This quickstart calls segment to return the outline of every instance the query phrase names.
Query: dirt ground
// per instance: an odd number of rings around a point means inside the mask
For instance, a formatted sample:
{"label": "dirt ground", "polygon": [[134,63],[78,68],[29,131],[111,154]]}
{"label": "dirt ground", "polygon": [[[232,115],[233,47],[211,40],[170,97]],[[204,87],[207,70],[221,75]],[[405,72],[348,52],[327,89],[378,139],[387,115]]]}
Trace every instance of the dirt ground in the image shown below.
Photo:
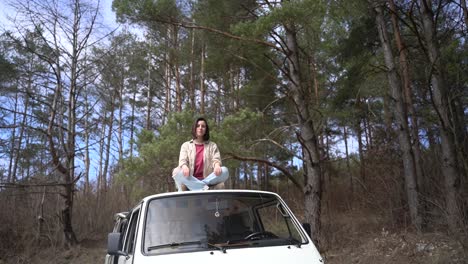
{"label": "dirt ground", "polygon": [[[332,264],[351,263],[367,264],[382,263],[394,264],[399,263],[415,263],[434,264],[439,263],[468,264],[468,250],[462,248],[462,243],[441,233],[432,233],[420,235],[409,233],[392,233],[383,229],[380,233],[370,234],[365,237],[360,237],[353,240],[354,242],[340,248],[332,248],[322,253],[326,263]],[[23,254],[19,256],[0,256],[0,264],[10,264],[30,263],[43,264],[47,263],[52,264],[63,264],[104,263],[104,257],[106,253],[105,245],[105,241],[100,240],[98,241],[82,241],[78,247],[68,250],[60,250],[50,248]]]}
{"label": "dirt ground", "polygon": [[356,244],[347,246],[339,249],[332,249],[322,254],[326,261],[325,263],[333,264],[344,263],[358,263],[362,264],[381,263],[387,263],[391,264],[402,263],[435,264],[450,263],[454,264],[459,263],[468,263],[468,250],[462,246],[463,243],[439,233],[431,233],[419,235],[411,233],[392,233],[383,229],[379,234],[372,234],[365,238],[356,241]]}

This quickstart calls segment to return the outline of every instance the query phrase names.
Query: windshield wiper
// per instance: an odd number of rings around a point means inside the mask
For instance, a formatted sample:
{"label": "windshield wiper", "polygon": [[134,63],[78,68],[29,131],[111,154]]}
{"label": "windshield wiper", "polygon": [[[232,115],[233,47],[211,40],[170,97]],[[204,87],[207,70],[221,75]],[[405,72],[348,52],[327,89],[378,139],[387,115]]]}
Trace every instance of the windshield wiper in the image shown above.
{"label": "windshield wiper", "polygon": [[171,248],[176,247],[190,245],[198,245],[203,243],[200,241],[188,241],[186,242],[173,242],[165,244],[157,245],[148,247],[147,251],[149,251],[157,249],[171,247]]}
{"label": "windshield wiper", "polygon": [[297,238],[290,237],[286,239],[292,244],[299,248],[301,248],[302,242],[296,239]]}
{"label": "windshield wiper", "polygon": [[222,246],[220,246],[213,244],[207,243],[206,245],[210,248],[215,248],[219,250],[223,253],[226,253],[226,248]]}

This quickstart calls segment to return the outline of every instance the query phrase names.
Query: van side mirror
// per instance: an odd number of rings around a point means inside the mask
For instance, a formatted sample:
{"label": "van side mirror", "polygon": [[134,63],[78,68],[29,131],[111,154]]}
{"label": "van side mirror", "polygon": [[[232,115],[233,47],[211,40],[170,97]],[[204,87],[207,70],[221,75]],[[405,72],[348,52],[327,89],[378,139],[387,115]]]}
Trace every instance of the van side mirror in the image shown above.
{"label": "van side mirror", "polygon": [[308,235],[310,238],[311,236],[311,227],[310,223],[302,223],[302,226]]}
{"label": "van side mirror", "polygon": [[119,232],[108,233],[107,252],[109,255],[118,256],[128,256],[125,252],[121,251],[120,248],[121,239],[120,239],[122,234]]}

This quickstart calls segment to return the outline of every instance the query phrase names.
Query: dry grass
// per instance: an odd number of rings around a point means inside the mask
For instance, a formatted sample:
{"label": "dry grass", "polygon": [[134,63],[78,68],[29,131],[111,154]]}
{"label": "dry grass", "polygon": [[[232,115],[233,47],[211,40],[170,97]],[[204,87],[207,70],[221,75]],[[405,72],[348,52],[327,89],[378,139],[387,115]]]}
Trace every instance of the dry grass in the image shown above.
{"label": "dry grass", "polygon": [[5,258],[4,259],[0,258],[0,264],[30,264],[28,263],[42,264],[100,264],[104,263],[106,252],[104,241],[93,241],[91,244],[89,241],[82,243],[78,246],[71,249],[53,248],[52,247],[46,248],[33,248],[16,255]]}
{"label": "dry grass", "polygon": [[363,264],[370,263],[422,263],[426,264],[447,263],[468,263],[468,255],[464,250],[460,242],[441,233],[428,233],[420,235],[408,232],[393,232],[383,229],[380,233],[368,234],[358,237],[354,237],[353,243],[348,243],[346,247],[338,248],[333,248],[323,253],[327,263],[359,263]]}

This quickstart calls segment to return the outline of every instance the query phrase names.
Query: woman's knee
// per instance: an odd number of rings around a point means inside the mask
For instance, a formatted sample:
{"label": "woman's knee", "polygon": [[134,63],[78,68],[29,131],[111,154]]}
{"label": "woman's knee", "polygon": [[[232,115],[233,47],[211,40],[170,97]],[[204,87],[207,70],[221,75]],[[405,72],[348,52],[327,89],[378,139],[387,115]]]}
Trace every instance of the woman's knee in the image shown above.
{"label": "woman's knee", "polygon": [[222,173],[221,171],[221,173],[226,175],[227,177],[229,174],[229,172],[227,167],[223,166],[221,168]]}
{"label": "woman's knee", "polygon": [[181,168],[177,167],[173,169],[172,176],[173,176],[180,172],[181,170]]}

